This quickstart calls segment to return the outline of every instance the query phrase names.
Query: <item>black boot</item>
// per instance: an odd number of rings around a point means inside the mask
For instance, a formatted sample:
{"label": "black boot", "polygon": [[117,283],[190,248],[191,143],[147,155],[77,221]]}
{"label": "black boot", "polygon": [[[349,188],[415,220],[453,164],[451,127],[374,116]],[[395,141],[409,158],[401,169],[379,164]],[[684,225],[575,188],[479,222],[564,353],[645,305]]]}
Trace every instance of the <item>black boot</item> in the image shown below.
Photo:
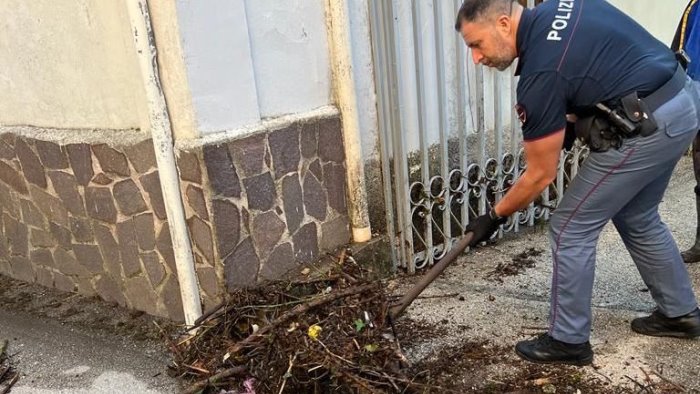
{"label": "black boot", "polygon": [[565,364],[581,366],[591,364],[593,360],[593,353],[589,341],[582,344],[570,344],[556,340],[546,333],[544,333],[533,339],[517,342],[515,349],[516,353],[522,358],[530,362],[546,364]]}
{"label": "black boot", "polygon": [[689,249],[681,253],[684,262],[689,264],[691,263],[700,262],[700,196],[696,195],[696,209],[698,221],[699,224],[696,228],[696,237],[694,245]]}
{"label": "black boot", "polygon": [[632,330],[638,333],[651,336],[686,338],[694,338],[700,336],[700,310],[696,308],[694,311],[682,316],[674,318],[669,318],[665,316],[657,310],[653,312],[650,316],[634,319],[631,323]]}

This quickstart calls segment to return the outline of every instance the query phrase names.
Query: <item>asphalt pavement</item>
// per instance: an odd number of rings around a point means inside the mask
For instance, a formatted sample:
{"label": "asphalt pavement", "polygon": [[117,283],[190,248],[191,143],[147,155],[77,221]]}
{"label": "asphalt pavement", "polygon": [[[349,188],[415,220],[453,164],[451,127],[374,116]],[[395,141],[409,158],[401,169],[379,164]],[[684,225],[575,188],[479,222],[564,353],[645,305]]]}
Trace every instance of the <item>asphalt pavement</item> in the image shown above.
{"label": "asphalt pavement", "polygon": [[54,319],[38,317],[27,313],[0,309],[0,338],[9,339],[8,354],[12,355],[13,363],[22,375],[11,394],[103,394],[112,393],[149,394],[176,393],[180,390],[177,382],[166,374],[167,357],[162,349],[155,345],[98,331],[62,324]]}

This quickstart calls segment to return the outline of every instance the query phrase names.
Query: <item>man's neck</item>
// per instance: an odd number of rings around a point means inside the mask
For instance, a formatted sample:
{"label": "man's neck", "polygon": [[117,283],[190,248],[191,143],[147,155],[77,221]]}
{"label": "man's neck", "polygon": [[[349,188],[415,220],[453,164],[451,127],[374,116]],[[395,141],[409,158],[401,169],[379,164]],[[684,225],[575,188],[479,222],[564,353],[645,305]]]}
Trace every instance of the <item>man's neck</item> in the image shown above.
{"label": "man's neck", "polygon": [[512,6],[511,19],[513,24],[514,32],[514,36],[513,40],[516,52],[519,53],[519,49],[517,45],[517,41],[518,37],[517,36],[519,29],[521,18],[523,13],[524,7],[517,2],[513,2]]}

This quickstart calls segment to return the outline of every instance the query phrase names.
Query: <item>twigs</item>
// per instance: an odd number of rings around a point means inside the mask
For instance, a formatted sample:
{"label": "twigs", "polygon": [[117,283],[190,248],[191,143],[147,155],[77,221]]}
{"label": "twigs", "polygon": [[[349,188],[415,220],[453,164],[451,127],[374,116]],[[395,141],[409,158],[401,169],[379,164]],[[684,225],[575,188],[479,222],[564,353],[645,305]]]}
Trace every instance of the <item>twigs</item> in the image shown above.
{"label": "twigs", "polygon": [[200,325],[201,323],[205,321],[215,313],[219,311],[226,306],[226,301],[219,303],[218,305],[206,312],[201,316],[195,320],[194,325],[196,327]]}
{"label": "twigs", "polygon": [[365,390],[365,392],[372,394],[382,394],[382,391],[377,390],[371,386],[370,387],[369,382],[353,374],[347,374],[347,373],[343,375],[360,387]]}
{"label": "twigs", "polygon": [[0,368],[0,381],[1,383],[3,379],[7,373],[10,369],[10,367],[9,366],[5,366]]}
{"label": "twigs", "polygon": [[349,296],[362,293],[377,287],[375,283],[361,286],[340,291],[334,294],[320,297],[302,305],[298,305],[290,311],[283,314],[273,321],[267,326],[252,334],[244,340],[237,343],[227,350],[231,353],[238,353],[244,348],[258,341],[275,328],[286,323],[293,318],[307,312],[311,309]]}
{"label": "twigs", "polygon": [[343,275],[329,275],[328,277],[324,277],[312,278],[302,281],[295,282],[292,284],[297,285],[311,285],[321,283],[332,283],[338,281],[341,277]]}
{"label": "twigs", "polygon": [[407,376],[408,361],[401,351],[399,343],[388,335],[387,316],[390,310],[386,288],[380,281],[368,279],[373,275],[342,251],[335,264],[318,277],[305,277],[296,282],[275,282],[233,292],[221,303],[196,322],[197,327],[186,340],[173,345],[175,374],[195,382],[185,393],[209,392],[208,389],[275,394],[286,392],[307,392],[311,386],[316,392],[334,392],[352,387],[365,393],[427,392],[429,387],[427,379]]}
{"label": "twigs", "polygon": [[14,386],[19,379],[19,374],[17,373],[15,373],[13,377],[5,388],[1,391],[0,390],[0,394],[4,394],[9,393],[10,389]]}
{"label": "twigs", "polygon": [[193,394],[197,393],[202,390],[208,386],[233,376],[240,376],[245,374],[247,368],[240,366],[228,369],[227,369],[206,379],[196,383],[183,393],[186,394]]}
{"label": "twigs", "polygon": [[330,351],[326,345],[323,342],[319,341],[318,342],[330,356],[334,357],[350,365],[350,366],[354,366],[354,363]]}
{"label": "twigs", "polygon": [[639,388],[638,393],[646,393],[653,394],[658,392],[663,393],[683,393],[687,392],[686,388],[668,379],[656,371],[646,371],[643,367],[639,367],[644,376],[643,378],[643,382],[638,381],[627,375],[624,375],[624,377],[634,383],[635,386]]}
{"label": "twigs", "polygon": [[[681,393],[685,393],[687,391],[685,387],[668,379],[660,373],[656,371],[652,370],[651,373],[655,376],[656,376],[666,383],[670,385],[681,392]],[[643,368],[639,368],[646,374],[646,372]]]}
{"label": "twigs", "polygon": [[644,385],[628,375],[624,375],[624,377],[632,382],[637,386],[640,388],[640,393],[647,392],[651,394],[653,394],[653,391],[649,391],[649,387],[646,385]]}
{"label": "twigs", "polygon": [[[447,294],[438,295],[426,296],[419,296],[415,298],[417,299],[436,299],[447,298],[451,298],[455,297],[459,295],[459,293],[451,293]],[[398,299],[402,296],[393,296],[390,298],[394,299]]]}
{"label": "twigs", "polygon": [[5,387],[0,388],[0,394],[4,394],[9,392],[9,391],[19,379],[19,374],[14,370],[10,364],[6,353],[8,345],[8,340],[2,340],[0,343],[0,384],[3,383],[4,379],[9,378],[9,381]]}
{"label": "twigs", "polygon": [[296,354],[292,357],[290,357],[289,366],[286,372],[283,377],[283,381],[280,388],[279,393],[280,394],[282,394],[284,390],[287,380],[291,375],[291,372],[294,365],[294,363],[298,355]]}
{"label": "twigs", "polygon": [[[378,388],[402,388],[399,383],[389,380],[390,376],[378,373],[378,382],[363,380],[364,368],[380,370],[387,362],[386,358],[397,359],[393,342],[383,339],[381,332],[387,309],[387,301],[380,282],[366,280],[361,267],[355,262],[338,265],[323,277],[289,283],[279,282],[253,289],[241,290],[208,312],[206,316],[197,321],[197,330],[186,340],[174,345],[175,367],[182,377],[200,376],[199,380],[187,392],[196,392],[211,387],[227,387],[240,389],[241,381],[256,381],[255,392],[270,393],[297,390],[311,382],[324,388],[340,387],[344,384],[356,385],[368,392],[380,392]],[[317,325],[313,334],[308,329]]]}
{"label": "twigs", "polygon": [[603,378],[609,382],[609,383],[613,383],[612,379],[606,375],[602,373],[597,371],[596,369],[592,369],[592,372]]}

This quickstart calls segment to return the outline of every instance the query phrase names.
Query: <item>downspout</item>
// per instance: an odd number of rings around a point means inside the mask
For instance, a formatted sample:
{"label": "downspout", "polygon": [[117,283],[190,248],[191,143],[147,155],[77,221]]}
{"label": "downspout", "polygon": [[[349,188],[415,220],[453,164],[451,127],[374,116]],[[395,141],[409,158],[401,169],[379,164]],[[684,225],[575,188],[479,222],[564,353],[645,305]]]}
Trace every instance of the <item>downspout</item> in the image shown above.
{"label": "downspout", "polygon": [[197,318],[202,315],[199,290],[191,247],[180,190],[180,181],[175,158],[171,125],[167,107],[159,76],[155,40],[148,8],[147,0],[127,0],[127,4],[134,41],[148,103],[148,110],[151,132],[169,226],[172,242],[186,325],[192,326]]}
{"label": "downspout", "polygon": [[[335,100],[340,110],[342,120],[346,163],[348,196],[348,205],[353,242],[368,242],[371,238],[371,231],[368,212],[367,195],[361,141],[361,124],[358,97],[359,84],[366,81],[361,78],[368,78],[372,82],[372,72],[364,76],[361,64],[353,55],[353,32],[348,1],[327,0],[326,4],[327,14],[327,22],[331,52]],[[368,11],[360,22],[369,24]]]}

